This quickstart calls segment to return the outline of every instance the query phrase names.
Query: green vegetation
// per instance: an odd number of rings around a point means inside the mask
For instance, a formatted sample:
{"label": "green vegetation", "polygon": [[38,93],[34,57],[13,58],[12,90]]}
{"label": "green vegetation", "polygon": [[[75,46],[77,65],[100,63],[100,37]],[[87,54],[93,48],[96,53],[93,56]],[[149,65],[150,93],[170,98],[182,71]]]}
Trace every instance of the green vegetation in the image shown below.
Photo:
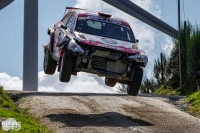
{"label": "green vegetation", "polygon": [[[49,133],[53,131],[49,131],[45,126],[41,126],[39,122],[35,119],[31,117],[26,113],[26,109],[24,110],[20,110],[13,102],[8,95],[4,91],[2,86],[0,86],[0,118],[8,119],[9,118],[15,118],[17,122],[21,122],[21,127],[19,131],[13,130],[9,130],[10,133],[18,133],[16,132],[23,133]],[[1,126],[0,128],[0,132],[5,133],[5,130],[4,132]]]}
{"label": "green vegetation", "polygon": [[154,93],[154,94],[165,95],[180,95],[181,92],[177,89],[178,90],[174,90],[171,86],[163,85],[161,86],[159,86],[161,87],[157,89]]}
{"label": "green vegetation", "polygon": [[191,112],[197,114],[199,118],[200,116],[200,91],[196,92],[188,96],[187,95],[187,100],[189,104],[190,102],[190,108]]}
{"label": "green vegetation", "polygon": [[[153,75],[154,76],[149,79],[145,77],[143,80],[140,91],[143,93],[150,93],[166,95],[183,95],[187,97],[187,100],[190,105],[191,110],[193,113],[200,114],[200,92],[197,92],[197,82],[196,75],[199,70],[200,72],[200,53],[199,55],[200,47],[200,30],[197,26],[193,27],[189,22],[184,22],[184,24],[181,28],[181,44],[181,55],[179,55],[179,45],[177,37],[173,40],[173,48],[168,58],[164,53],[160,52],[160,57],[157,58],[154,63]],[[180,87],[179,64],[179,56],[181,56],[182,76],[182,83],[183,83],[182,87]]]}
{"label": "green vegetation", "polygon": [[163,85],[159,87],[154,93],[155,94],[164,95],[168,95],[173,96],[171,95],[182,96],[188,96],[194,93],[190,90],[188,89],[187,89],[184,87],[175,89],[170,86],[166,85]]}

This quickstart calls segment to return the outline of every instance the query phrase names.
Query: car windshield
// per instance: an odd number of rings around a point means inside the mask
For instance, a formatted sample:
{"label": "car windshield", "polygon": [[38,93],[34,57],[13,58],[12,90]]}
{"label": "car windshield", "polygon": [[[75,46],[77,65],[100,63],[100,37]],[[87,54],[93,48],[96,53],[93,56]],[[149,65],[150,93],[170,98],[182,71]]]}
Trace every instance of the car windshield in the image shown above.
{"label": "car windshield", "polygon": [[87,19],[85,18],[79,17],[77,21],[75,29],[76,31],[88,34],[96,35],[105,37],[112,38],[125,41],[131,42],[135,43],[135,39],[133,34],[131,30],[128,28],[118,25],[106,22],[94,20]]}

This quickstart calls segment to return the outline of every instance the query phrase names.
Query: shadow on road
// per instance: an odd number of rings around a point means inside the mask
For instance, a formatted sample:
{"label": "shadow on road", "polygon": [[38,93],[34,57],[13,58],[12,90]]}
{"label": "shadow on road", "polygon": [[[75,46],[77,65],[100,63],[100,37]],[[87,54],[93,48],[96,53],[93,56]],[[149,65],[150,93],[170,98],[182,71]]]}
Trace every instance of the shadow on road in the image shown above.
{"label": "shadow on road", "polygon": [[77,127],[96,126],[100,126],[121,127],[139,126],[150,126],[154,125],[150,123],[139,119],[133,119],[132,117],[123,115],[123,114],[118,113],[114,112],[105,112],[107,113],[99,114],[74,114],[70,113],[64,114],[51,114],[44,117],[50,118],[51,121],[56,122],[61,122],[66,125],[64,126]]}

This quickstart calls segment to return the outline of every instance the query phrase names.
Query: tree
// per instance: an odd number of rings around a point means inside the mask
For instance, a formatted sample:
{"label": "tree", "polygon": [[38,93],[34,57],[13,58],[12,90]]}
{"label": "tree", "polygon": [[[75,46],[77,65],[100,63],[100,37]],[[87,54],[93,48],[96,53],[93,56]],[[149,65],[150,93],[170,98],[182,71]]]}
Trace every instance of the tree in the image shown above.
{"label": "tree", "polygon": [[178,86],[179,80],[180,79],[179,76],[179,64],[178,49],[178,44],[177,40],[173,40],[174,43],[173,48],[169,57],[169,59],[164,69],[165,69],[164,72],[166,76],[167,74],[167,84],[173,86]]}
{"label": "tree", "polygon": [[199,31],[198,27],[195,29],[193,29],[188,45],[188,49],[187,66],[188,74],[191,75],[196,75],[197,71],[200,71],[200,29]]}
{"label": "tree", "polygon": [[[177,39],[174,39],[173,41],[174,45],[170,55],[169,60],[165,68],[165,74],[168,75],[168,80],[167,84],[171,86],[173,87],[171,88],[178,88],[179,86],[180,77],[179,72],[179,44]],[[181,56],[182,78],[182,82],[185,83],[188,76],[187,65],[187,59],[189,55],[188,52],[188,47],[190,38],[191,28],[191,24],[190,26],[189,22],[184,22],[184,26],[181,27],[181,39],[180,37],[181,45]]]}
{"label": "tree", "polygon": [[152,93],[156,90],[157,86],[156,82],[151,78],[152,79],[149,79],[145,76],[141,85],[140,89],[141,93],[146,93],[147,94]]}
{"label": "tree", "polygon": [[156,82],[157,86],[163,85],[161,84],[165,84],[167,77],[168,76],[164,73],[164,69],[167,63],[168,62],[166,57],[164,53],[161,52],[160,54],[160,58],[157,58],[155,61],[153,70],[154,74],[154,78],[156,79],[157,83]]}

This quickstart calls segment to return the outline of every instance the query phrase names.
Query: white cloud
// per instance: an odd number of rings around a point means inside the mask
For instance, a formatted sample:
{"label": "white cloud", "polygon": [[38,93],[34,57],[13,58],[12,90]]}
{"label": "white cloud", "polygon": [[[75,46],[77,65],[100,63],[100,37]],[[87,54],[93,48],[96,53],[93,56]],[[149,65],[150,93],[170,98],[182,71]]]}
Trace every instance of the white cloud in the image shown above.
{"label": "white cloud", "polygon": [[159,9],[160,7],[155,3],[151,0],[131,0],[131,1],[145,10],[157,17],[160,18],[161,10]]}
{"label": "white cloud", "polygon": [[115,88],[108,87],[105,85],[104,84],[104,78],[102,78],[92,74],[88,74],[81,72],[76,76],[71,75],[71,79],[69,83],[64,83],[59,81],[59,73],[57,72],[53,75],[47,75],[42,71],[40,72],[39,73],[39,91],[52,91],[71,92],[81,92],[100,93],[116,93],[117,89]]}
{"label": "white cloud", "polygon": [[[57,72],[53,75],[47,75],[42,71],[38,73],[38,91],[45,91],[64,92],[78,92],[83,93],[81,92],[96,93],[116,93],[117,91],[118,90],[114,87],[108,87],[105,85],[104,84],[104,78],[99,77],[95,75],[83,73],[81,72],[76,76],[71,76],[71,79],[69,83],[63,83],[59,81],[59,73]],[[22,80],[21,80],[17,77],[12,77],[9,75],[5,73],[0,73],[0,85],[2,85],[3,86],[5,90],[22,90]]]}
{"label": "white cloud", "polygon": [[4,87],[4,89],[9,90],[22,90],[22,80],[21,80],[17,77],[12,77],[9,75],[3,72],[4,73],[0,73],[0,85]]}
{"label": "white cloud", "polygon": [[164,38],[165,40],[163,45],[162,43],[162,51],[168,56],[169,56],[174,45],[173,44],[173,39],[170,37],[166,37]]}

